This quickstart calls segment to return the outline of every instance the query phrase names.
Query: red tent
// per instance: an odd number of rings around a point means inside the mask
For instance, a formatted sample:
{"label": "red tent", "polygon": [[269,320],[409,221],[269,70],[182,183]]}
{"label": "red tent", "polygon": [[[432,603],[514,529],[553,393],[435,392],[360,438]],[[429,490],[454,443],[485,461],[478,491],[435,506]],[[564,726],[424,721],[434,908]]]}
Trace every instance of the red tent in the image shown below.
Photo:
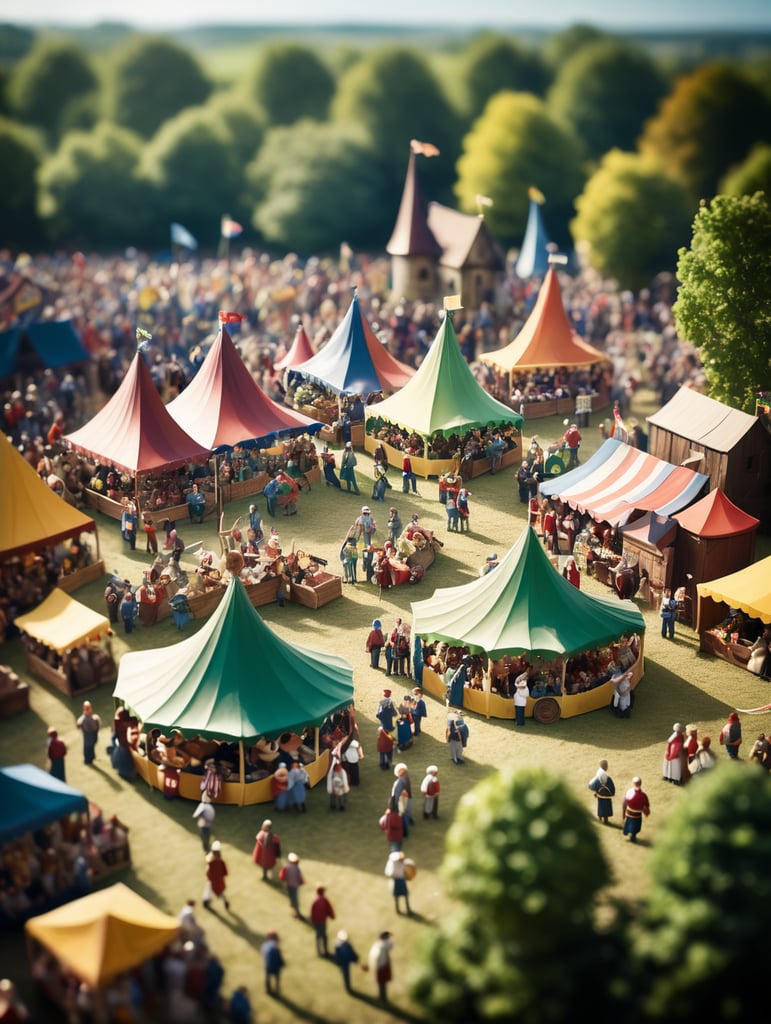
{"label": "red tent", "polygon": [[322,424],[271,400],[253,379],[226,329],[223,325],[205,360],[187,388],[167,406],[167,410],[176,423],[210,451],[220,451],[247,442],[264,439],[286,431],[318,431]]}
{"label": "red tent", "polygon": [[690,507],[674,516],[682,528],[702,538],[723,538],[756,531],[759,526],[759,520],[740,509],[730,500],[720,488],[716,488],[705,497]]}
{"label": "red tent", "polygon": [[187,434],[169,414],[153,382],[143,357],[138,351],[118,390],[110,400],[85,426],[63,438],[72,449],[105,463],[111,463],[119,470],[134,475],[173,469],[191,461],[209,458],[210,451]]}
{"label": "red tent", "polygon": [[280,360],[274,363],[273,368],[278,371],[294,367],[303,362],[305,362],[313,357],[314,351],[309,338],[303,326],[299,324],[292,346],[286,355]]}

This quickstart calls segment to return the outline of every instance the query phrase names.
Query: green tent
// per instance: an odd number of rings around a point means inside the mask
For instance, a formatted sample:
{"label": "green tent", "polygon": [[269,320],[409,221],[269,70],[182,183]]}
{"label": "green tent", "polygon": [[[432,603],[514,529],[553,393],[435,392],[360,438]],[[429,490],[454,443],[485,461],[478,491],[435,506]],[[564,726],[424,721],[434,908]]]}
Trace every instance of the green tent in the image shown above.
{"label": "green tent", "polygon": [[583,593],[572,585],[555,570],[533,529],[527,526],[519,539],[492,571],[468,584],[436,591],[430,599],[412,604],[413,634],[431,641],[438,640],[466,646],[474,653],[484,652],[493,660],[508,654],[531,653],[548,660],[563,655],[567,658],[580,652],[611,643],[622,635],[642,634],[646,628],[642,614],[632,605]]}
{"label": "green tent", "polygon": [[446,436],[471,429],[510,424],[519,430],[523,423],[523,417],[489,395],[476,379],[461,352],[450,313],[446,313],[429,351],[412,379],[390,398],[365,409],[365,430],[371,431],[373,424],[368,425],[366,421],[380,420],[389,422],[427,437],[437,434]]}
{"label": "green tent", "polygon": [[231,579],[222,602],[198,633],[170,647],[123,655],[114,694],[141,720],[145,728],[180,729],[184,734],[231,740],[253,741],[260,736],[274,737],[285,731],[301,731],[306,725],[319,726],[327,716],[353,703],[353,668],[341,657],[325,654],[282,641],[268,628],[252,605],[239,579]]}

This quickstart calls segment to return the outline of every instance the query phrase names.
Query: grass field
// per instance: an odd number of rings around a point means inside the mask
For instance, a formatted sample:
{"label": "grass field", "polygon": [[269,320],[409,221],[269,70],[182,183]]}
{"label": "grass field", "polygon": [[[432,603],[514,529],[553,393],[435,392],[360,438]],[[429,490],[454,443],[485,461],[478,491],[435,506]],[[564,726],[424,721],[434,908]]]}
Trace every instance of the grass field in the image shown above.
{"label": "grass field", "polygon": [[[658,616],[641,604],[646,623],[646,673],[638,688],[632,718],[620,721],[605,710],[544,726],[515,730],[511,722],[485,721],[469,715],[470,737],[466,766],[453,766],[444,743],[445,706],[431,700],[423,734],[405,757],[416,790],[427,764],[438,763],[442,785],[439,822],[418,820],[404,847],[419,869],[411,888],[412,918],[397,917],[383,872],[388,846],[377,824],[394,778],[377,767],[374,712],[384,684],[383,672],[372,671],[363,645],[372,619],[379,616],[389,629],[396,614],[410,620],[410,602],[429,598],[434,589],[470,581],[491,550],[503,554],[520,534],[525,522],[524,507],[518,503],[514,471],[472,481],[471,533],[448,535],[435,481],[419,482],[418,497],[389,490],[385,506],[372,506],[382,531],[390,504],[398,505],[403,521],[417,510],[422,523],[437,530],[446,545],[420,584],[383,592],[364,584],[344,588],[343,598],[315,612],[295,605],[259,609],[265,620],[284,638],[343,655],[353,664],[358,718],[365,754],[360,788],[351,792],[346,813],[330,812],[322,786],[309,794],[307,815],[280,817],[265,807],[219,807],[214,827],[229,867],[230,914],[198,915],[226,969],[225,991],[248,984],[260,1024],[287,1024],[291,1021],[372,1022],[407,1019],[420,1012],[406,998],[406,979],[417,938],[454,908],[439,875],[444,836],[460,796],[494,769],[542,766],[566,779],[591,815],[594,806],[586,787],[600,757],[607,756],[619,792],[640,773],[653,809],[637,847],[622,840],[619,797],[612,827],[602,830],[601,840],[614,877],[610,892],[636,901],[646,893],[648,856],[659,830],[688,798],[688,791],[663,784],[660,769],[665,743],[674,721],[692,722],[715,739],[730,709],[768,703],[768,686],[745,671],[698,652],[698,638],[689,628],[677,626],[675,643],[660,643]],[[67,780],[130,826],[133,866],[121,878],[161,908],[175,915],[189,896],[201,900],[203,857],[190,803],[168,802],[141,782],[125,783],[113,772],[104,753],[109,731],[103,731],[95,768],[83,767],[75,721],[81,704],[32,679],[31,712],[0,724],[0,758],[4,764],[29,761],[45,767],[46,727],[54,723],[69,746]],[[301,856],[306,882],[300,904],[306,912],[316,884],[323,881],[338,915],[332,929],[345,928],[363,959],[380,929],[391,929],[395,936],[393,1003],[387,1010],[374,1003],[375,981],[363,972],[354,976],[357,997],[346,997],[337,968],[316,957],[311,927],[291,919],[287,899],[277,884],[264,885],[250,859],[254,837],[267,811],[281,837],[284,856],[293,849]],[[320,485],[301,496],[297,517],[275,519],[285,546],[295,545],[327,558],[335,568],[342,539],[362,504],[371,502],[370,458],[359,456],[361,499]],[[99,517],[101,547],[107,568],[138,582],[150,556],[126,551],[116,522]],[[278,929],[287,963],[282,1002],[264,997],[258,946],[269,927]],[[24,994],[31,997],[22,942],[18,935],[0,935],[1,973],[20,981]],[[191,622],[181,635],[168,620],[130,635],[131,650],[171,645],[202,624]],[[185,539],[216,547],[214,518],[201,526],[180,528]],[[104,720],[112,719],[113,704],[109,686],[89,695]],[[562,419],[538,420],[532,429],[547,441],[562,435]],[[597,414],[584,433],[583,458],[600,446]],[[101,611],[103,583],[95,583],[74,595]],[[23,671],[22,647],[16,641],[5,646],[0,659]],[[744,718],[745,749],[766,720]],[[226,523],[249,508],[247,500],[227,507]],[[587,591],[608,596],[610,592],[590,579],[581,581]],[[116,655],[130,649],[121,630],[114,640]],[[768,537],[758,539],[757,559],[771,553]],[[644,394],[634,412],[641,418],[647,410]],[[255,686],[261,683],[261,665],[254,665]]]}

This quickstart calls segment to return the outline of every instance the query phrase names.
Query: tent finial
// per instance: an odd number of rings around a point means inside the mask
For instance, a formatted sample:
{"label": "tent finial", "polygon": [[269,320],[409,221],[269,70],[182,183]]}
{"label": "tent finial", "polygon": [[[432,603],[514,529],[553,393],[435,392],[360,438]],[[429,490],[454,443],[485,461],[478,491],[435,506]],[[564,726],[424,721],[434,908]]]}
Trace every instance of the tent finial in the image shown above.
{"label": "tent finial", "polygon": [[443,307],[446,316],[448,316],[452,321],[452,316],[455,311],[463,308],[460,294],[454,294],[456,295],[445,296],[443,300]]}

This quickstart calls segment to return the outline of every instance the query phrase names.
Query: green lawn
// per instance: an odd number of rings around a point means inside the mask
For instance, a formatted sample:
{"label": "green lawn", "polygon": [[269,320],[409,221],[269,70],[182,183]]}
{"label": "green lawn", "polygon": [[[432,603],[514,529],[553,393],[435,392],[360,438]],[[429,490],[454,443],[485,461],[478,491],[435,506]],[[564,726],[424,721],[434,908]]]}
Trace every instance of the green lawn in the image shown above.
{"label": "green lawn", "polygon": [[[333,926],[346,928],[363,959],[380,929],[395,933],[393,1005],[387,1012],[372,1002],[374,980],[357,972],[353,983],[367,995],[350,1003],[334,965],[318,959],[310,926],[291,920],[287,900],[278,885],[264,885],[250,859],[254,836],[269,807],[219,807],[214,828],[230,870],[231,914],[199,915],[227,970],[225,991],[248,984],[260,1024],[301,1020],[375,1022],[407,1018],[416,1012],[407,999],[405,982],[417,937],[452,910],[452,900],[439,877],[444,835],[459,797],[493,769],[543,766],[565,778],[591,814],[594,806],[586,786],[603,755],[621,793],[635,773],[642,776],[653,807],[640,844],[632,846],[619,834],[620,797],[612,827],[601,831],[601,839],[613,872],[613,892],[635,900],[646,892],[648,852],[663,824],[688,797],[688,790],[662,784],[660,766],[673,721],[693,722],[716,739],[729,709],[766,704],[769,687],[750,674],[699,652],[695,633],[678,625],[675,643],[660,643],[658,617],[641,605],[646,621],[646,668],[631,719],[622,721],[603,711],[541,727],[529,720],[527,729],[515,731],[511,723],[469,718],[471,735],[465,767],[451,765],[444,741],[445,708],[431,698],[423,735],[405,757],[416,789],[429,762],[440,765],[440,821],[423,822],[421,814],[404,847],[419,867],[411,892],[413,919],[396,916],[383,873],[388,847],[378,825],[393,779],[377,766],[374,712],[384,684],[383,673],[370,669],[364,643],[372,618],[380,617],[389,629],[396,614],[410,619],[410,601],[427,599],[435,589],[472,580],[489,551],[505,552],[524,528],[524,507],[518,503],[514,471],[472,481],[471,533],[447,535],[444,508],[438,503],[436,481],[420,482],[418,497],[389,491],[386,505],[373,507],[382,530],[390,503],[398,505],[403,521],[415,510],[446,544],[420,585],[379,593],[374,586],[345,587],[343,598],[315,612],[293,605],[259,609],[280,636],[345,656],[354,667],[357,712],[365,752],[360,789],[352,791],[346,813],[330,812],[323,787],[310,793],[306,816],[273,816],[285,854],[294,849],[301,857],[307,883],[300,899],[306,912],[316,883],[324,882],[338,917]],[[81,700],[69,700],[44,684],[32,680],[31,712],[0,724],[1,759],[4,764],[30,761],[45,767],[46,726],[55,724],[69,746],[67,780],[130,826],[133,866],[122,879],[163,909],[176,914],[189,896],[201,900],[203,856],[188,802],[168,802],[141,782],[125,783],[111,770],[104,753],[107,729],[93,770],[82,766],[75,720]],[[327,558],[335,569],[341,541],[362,504],[370,502],[369,457],[359,456],[361,499],[320,485],[300,497],[299,514],[291,520],[275,519],[285,546],[295,545]],[[150,558],[142,551],[127,553],[116,522],[99,517],[101,549],[108,569],[137,581]],[[264,997],[258,946],[269,927],[279,930],[287,963],[282,1003]],[[116,652],[174,644],[201,623],[191,623],[181,635],[169,621],[113,640]],[[17,935],[1,935],[0,954],[4,974],[16,979],[29,995],[23,944]],[[214,518],[199,527],[180,527],[185,540],[216,546]],[[558,438],[564,429],[561,418],[537,421],[531,429],[544,439]],[[113,706],[109,687],[89,695],[104,720],[111,719]],[[585,458],[600,445],[599,416],[594,414],[581,451]],[[78,591],[77,599],[102,610],[102,582]],[[20,645],[15,641],[4,649],[1,660],[23,670]],[[745,749],[766,719],[744,719]],[[226,508],[226,524],[249,509],[246,500]],[[756,558],[771,553],[768,538],[760,538]],[[609,594],[591,579],[581,582],[589,592]],[[647,409],[643,395],[635,411],[641,418]],[[260,665],[254,665],[255,685],[260,685]]]}

